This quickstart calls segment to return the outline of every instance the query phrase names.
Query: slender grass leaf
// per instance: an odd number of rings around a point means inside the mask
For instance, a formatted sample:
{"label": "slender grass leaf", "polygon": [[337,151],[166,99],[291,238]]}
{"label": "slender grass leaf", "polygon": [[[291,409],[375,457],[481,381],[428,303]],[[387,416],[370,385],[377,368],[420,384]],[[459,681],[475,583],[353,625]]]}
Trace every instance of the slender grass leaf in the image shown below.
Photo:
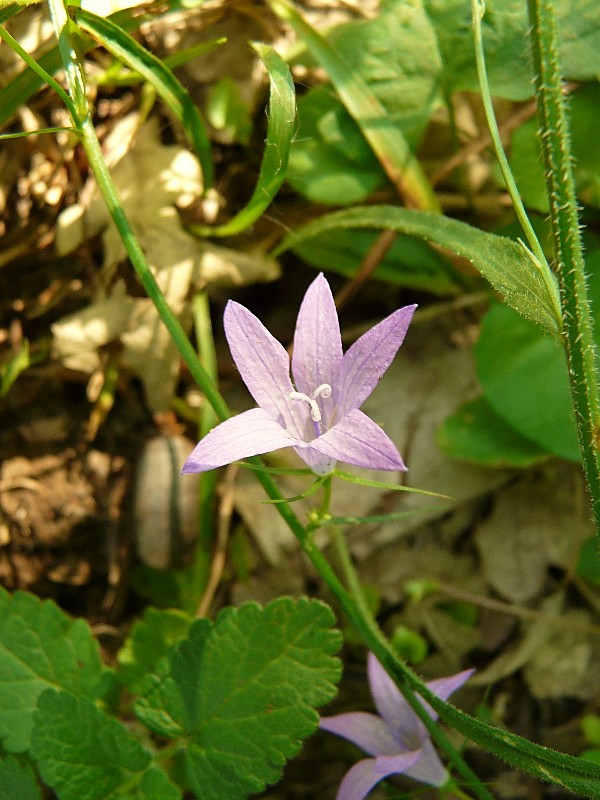
{"label": "slender grass leaf", "polygon": [[[421,239],[399,234],[374,271],[373,277],[387,282],[444,296],[458,294],[466,288],[474,288],[479,281],[475,276],[465,276],[454,267],[448,258]],[[305,261],[319,270],[334,271],[349,278],[354,276],[379,234],[374,230],[351,229],[334,229],[304,241],[293,250]]]}
{"label": "slender grass leaf", "polygon": [[135,710],[141,720],[160,735],[180,739],[190,787],[202,800],[240,800],[259,791],[280,777],[284,763],[299,750],[302,739],[314,731],[319,722],[315,708],[333,697],[341,666],[335,655],[341,643],[341,636],[331,627],[334,620],[331,610],[323,603],[306,599],[279,598],[263,609],[252,603],[222,611],[214,624],[200,619],[192,625],[188,638],[174,649],[161,663],[154,685],[136,705]]}
{"label": "slender grass leaf", "polygon": [[159,797],[163,800],[181,800],[181,793],[159,768],[151,765],[151,755],[127,730],[121,723],[105,714],[89,698],[77,698],[64,691],[47,690],[40,696],[32,742],[32,753],[38,764],[41,776],[62,800],[148,800]]}
{"label": "slender grass leaf", "polygon": [[30,366],[29,341],[24,339],[19,349],[0,370],[1,379],[0,384],[0,397],[5,396],[8,392],[20,374]]}
{"label": "slender grass leaf", "polygon": [[560,324],[554,309],[560,306],[557,286],[555,298],[551,297],[546,284],[524,248],[506,238],[482,231],[465,223],[435,214],[399,208],[394,206],[360,206],[329,214],[303,226],[285,238],[272,253],[274,257],[310,238],[336,228],[364,228],[389,229],[420,238],[443,247],[469,260],[504,298],[509,305],[550,332],[553,336],[558,337]]}
{"label": "slender grass leaf", "polygon": [[389,178],[409,204],[414,207],[436,211],[440,210],[439,204],[425,174],[396,123],[361,76],[328,41],[312,28],[292,6],[284,0],[269,0],[270,5],[279,16],[291,24],[297,34],[326,72],[350,115],[355,120]]}
{"label": "slender grass leaf", "polygon": [[294,84],[287,65],[275,51],[267,45],[256,43],[252,46],[263,61],[269,74],[270,90],[267,136],[259,177],[254,191],[247,205],[227,223],[213,227],[202,225],[189,225],[190,230],[200,236],[231,236],[244,231],[258,219],[273,200],[286,176],[291,143],[294,136],[296,113]]}
{"label": "slender grass leaf", "polygon": [[186,90],[165,63],[144,48],[124,30],[108,18],[102,18],[89,12],[78,9],[74,15],[76,24],[99,42],[110,52],[133,70],[139,73],[151,84],[162,99],[180,121],[202,166],[204,186],[205,190],[212,186],[214,175],[210,142],[207,131],[197,108]]}
{"label": "slender grass leaf", "polygon": [[[0,126],[4,124],[45,85],[43,78],[29,69],[24,69],[5,86],[0,89]],[[156,19],[156,15],[144,14],[139,14],[137,9],[127,9],[111,15],[108,19],[126,31],[135,30],[144,22],[150,19]],[[42,55],[37,59],[40,67],[52,76],[61,68],[63,62],[57,45]],[[97,47],[96,41],[85,37],[85,41],[81,42],[80,52],[87,53]],[[9,16],[15,13],[14,7]],[[7,17],[0,17],[1,22]],[[172,5],[174,0],[169,0]],[[6,10],[0,13],[4,14]]]}
{"label": "slender grass leaf", "polygon": [[11,596],[0,588],[0,735],[5,749],[15,753],[28,749],[33,722],[33,713],[39,696],[47,687],[66,688],[72,693],[98,697],[102,691],[102,679],[109,672],[101,663],[98,644],[84,620],[72,620],[51,601],[41,601],[35,596],[19,592]]}

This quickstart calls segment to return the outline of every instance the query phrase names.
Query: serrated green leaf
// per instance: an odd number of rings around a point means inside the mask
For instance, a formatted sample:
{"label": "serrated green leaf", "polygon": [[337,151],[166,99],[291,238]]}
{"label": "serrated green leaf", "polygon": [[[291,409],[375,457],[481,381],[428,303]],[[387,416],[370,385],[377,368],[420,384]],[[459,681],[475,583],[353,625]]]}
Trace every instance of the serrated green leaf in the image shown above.
{"label": "serrated green leaf", "polygon": [[158,609],[148,606],[141,621],[136,622],[130,634],[117,657],[120,668],[118,676],[134,694],[139,691],[140,685],[146,675],[154,670],[160,659],[164,657],[172,646],[183,639],[187,634],[193,618],[179,609]]}
{"label": "serrated green leaf", "polygon": [[290,148],[295,131],[296,110],[294,84],[288,66],[270,46],[254,42],[253,47],[264,63],[269,75],[270,89],[267,134],[261,167],[255,189],[250,199],[244,208],[225,224],[213,227],[202,225],[190,225],[189,229],[201,236],[229,236],[237,234],[245,230],[257,220],[271,203],[286,177]]}
{"label": "serrated green leaf", "polygon": [[17,759],[11,756],[0,761],[0,800],[40,800],[41,796],[33,770],[29,765],[20,763]]}
{"label": "serrated green leaf", "polygon": [[[373,274],[374,278],[405,287],[427,291],[433,294],[445,296],[458,294],[462,289],[476,283],[476,279],[468,278],[458,272],[447,258],[422,240],[414,237],[399,235],[379,263]],[[334,229],[305,240],[293,249],[302,259],[317,269],[336,272],[347,277],[354,276],[363,260],[379,235],[376,231],[357,229]]]}
{"label": "serrated green leaf", "polygon": [[109,18],[102,18],[90,12],[79,9],[74,14],[76,25],[101,43],[105,48],[129,67],[139,73],[149,82],[179,120],[185,131],[201,164],[205,191],[213,183],[213,167],[210,141],[202,118],[187,91],[164,62],[145,49],[132,37]]}
{"label": "serrated green leaf", "polygon": [[331,213],[305,225],[286,237],[272,252],[272,256],[276,257],[287,249],[294,248],[307,239],[337,228],[361,228],[388,229],[418,237],[441,246],[469,260],[504,298],[506,302],[527,318],[531,319],[557,337],[560,324],[555,309],[560,307],[557,286],[555,295],[550,296],[547,285],[523,248],[508,239],[478,229],[459,221],[431,213],[410,210],[384,205],[353,208]]}
{"label": "serrated green leaf", "polygon": [[452,457],[463,459],[476,464],[494,467],[529,467],[549,457],[546,449],[519,434],[501,417],[494,411],[483,396],[462,405],[457,411],[443,422],[437,433],[437,441],[443,451]]}
{"label": "serrated green leaf", "polygon": [[303,599],[280,598],[262,609],[256,603],[223,610],[214,625],[205,620],[198,620],[190,629],[189,638],[176,647],[162,663],[154,686],[136,705],[136,713],[143,722],[162,736],[181,737],[188,780],[192,789],[205,800],[240,800],[279,779],[284,762],[298,751],[302,739],[315,730],[319,718],[314,708],[332,698],[340,672],[340,663],[334,656],[341,642],[339,633],[331,628],[334,620],[331,610],[321,602]]}
{"label": "serrated green leaf", "polygon": [[46,690],[39,699],[32,739],[32,753],[37,762],[42,779],[64,800],[119,800],[156,797],[158,788],[162,787],[164,800],[176,800],[181,794],[164,774],[158,779],[159,768],[151,765],[151,756],[121,723],[105,714],[86,698],[78,698],[64,691]]}
{"label": "serrated green leaf", "polygon": [[41,601],[35,596],[19,592],[12,596],[0,588],[0,736],[6,749],[12,752],[20,752],[27,749],[30,741],[33,715],[39,695],[48,687],[65,688],[74,694],[98,697],[102,689],[102,681],[108,671],[101,663],[98,645],[85,621],[71,619],[51,601]]}

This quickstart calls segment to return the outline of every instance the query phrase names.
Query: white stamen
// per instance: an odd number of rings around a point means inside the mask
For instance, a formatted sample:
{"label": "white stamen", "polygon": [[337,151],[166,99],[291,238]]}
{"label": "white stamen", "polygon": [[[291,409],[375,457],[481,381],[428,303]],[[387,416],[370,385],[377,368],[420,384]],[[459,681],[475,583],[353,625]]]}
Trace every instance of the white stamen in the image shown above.
{"label": "white stamen", "polygon": [[318,397],[329,398],[332,393],[332,388],[329,384],[325,383],[317,387],[312,394],[313,399],[317,399]]}
{"label": "white stamen", "polygon": [[309,405],[312,422],[319,423],[322,419],[321,411],[316,399],[320,397],[325,398],[330,397],[332,393],[332,387],[328,384],[325,383],[318,386],[310,396],[302,392],[292,391],[289,395],[290,399],[300,401],[306,401]]}
{"label": "white stamen", "polygon": [[311,418],[314,422],[320,422],[322,418],[320,409],[316,400],[306,394],[301,392],[294,391],[289,394],[290,399],[300,401],[305,401],[309,403]]}

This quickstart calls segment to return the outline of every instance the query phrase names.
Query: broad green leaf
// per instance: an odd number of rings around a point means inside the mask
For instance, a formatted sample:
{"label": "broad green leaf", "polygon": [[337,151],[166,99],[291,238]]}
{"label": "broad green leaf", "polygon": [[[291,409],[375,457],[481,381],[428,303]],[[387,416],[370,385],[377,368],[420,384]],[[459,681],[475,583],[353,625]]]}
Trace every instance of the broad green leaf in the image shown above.
{"label": "broad green leaf", "polygon": [[393,206],[361,206],[329,214],[303,226],[285,238],[273,251],[272,256],[277,256],[288,249],[297,247],[306,240],[337,228],[358,229],[364,228],[391,229],[441,246],[469,260],[504,298],[506,302],[526,317],[536,322],[554,335],[558,335],[560,323],[555,310],[560,307],[557,286],[552,297],[542,276],[522,247],[508,239],[478,229],[459,221],[435,214],[404,209]]}
{"label": "broad green leaf", "polygon": [[334,620],[331,610],[321,602],[304,599],[279,598],[262,609],[254,604],[224,609],[213,624],[206,620],[198,620],[190,629],[189,638],[180,644],[161,662],[155,684],[136,705],[136,713],[145,724],[162,736],[180,739],[190,788],[205,800],[241,800],[249,794],[259,792],[280,777],[284,763],[298,751],[302,739],[314,731],[318,723],[318,715],[314,709],[333,697],[341,666],[334,656],[340,645],[340,634],[331,627]]}
{"label": "broad green leaf", "polygon": [[[575,90],[569,100],[567,108],[569,114],[571,135],[571,144],[574,161],[574,172],[578,196],[583,203],[600,208],[600,155],[596,145],[597,123],[600,112],[600,86],[595,83],[582,86]],[[525,204],[532,208],[547,213],[549,209],[542,158],[542,153],[538,134],[539,126],[536,120],[531,120],[519,127],[512,135],[510,165]]]}
{"label": "broad green leaf", "polygon": [[41,601],[35,596],[19,592],[12,596],[0,588],[0,734],[4,748],[13,752],[21,752],[28,748],[31,736],[32,718],[39,695],[49,687],[64,688],[75,695],[98,697],[103,690],[102,680],[107,672],[100,660],[98,644],[84,620],[72,620],[51,601]]}
{"label": "broad green leaf", "polygon": [[[400,234],[381,260],[373,274],[375,278],[394,284],[427,291],[434,294],[443,296],[456,294],[468,284],[468,280],[456,270],[448,259],[421,239]],[[339,273],[347,277],[354,277],[359,266],[379,235],[375,231],[359,229],[334,229],[305,240],[293,250],[315,268]]]}
{"label": "broad green leaf", "polygon": [[[488,4],[482,22],[483,41],[491,90],[494,95],[514,100],[523,100],[533,95],[533,69],[527,40],[529,28],[527,5],[519,0],[502,0],[498,3]],[[425,9],[437,35],[437,41],[443,64],[442,82],[448,94],[454,91],[479,91],[473,48],[470,5],[462,0],[424,0]],[[598,23],[597,0],[556,0],[557,25],[561,35],[560,61],[564,77],[579,80],[594,80],[600,70],[600,27]]]}
{"label": "broad green leaf", "polygon": [[248,105],[244,100],[238,85],[234,80],[228,77],[223,77],[209,88],[207,96],[207,117],[211,125],[227,137],[227,141],[233,141],[248,145],[249,140],[252,129],[252,121]]}
{"label": "broad green leaf", "polygon": [[133,693],[137,692],[144,677],[154,670],[159,660],[166,655],[171,646],[184,639],[194,619],[179,609],[157,609],[149,606],[144,613],[143,619],[135,623],[130,634],[118,655],[119,671],[118,676],[129,688]]}
{"label": "broad green leaf", "polygon": [[21,763],[15,758],[11,756],[0,761],[0,800],[40,800],[41,797],[34,773],[30,766]]}
{"label": "broad green leaf", "polygon": [[206,129],[196,106],[183,86],[164,62],[145,49],[132,37],[109,18],[103,18],[89,12],[78,9],[75,13],[75,21],[80,28],[97,40],[110,52],[128,66],[143,76],[155,89],[158,94],[180,121],[201,163],[205,190],[211,186],[213,181],[213,167],[210,141]]}
{"label": "broad green leaf", "polygon": [[298,193],[315,202],[336,205],[349,205],[363,200],[386,181],[386,176],[371,148],[344,107],[328,87],[315,87],[298,99],[298,131],[291,149],[287,180]]}
{"label": "broad green leaf", "polygon": [[227,223],[213,227],[202,225],[190,225],[190,230],[201,236],[229,236],[237,234],[245,230],[257,220],[272,202],[286,176],[291,142],[295,133],[296,106],[294,85],[289,69],[281,57],[269,46],[255,42],[253,47],[263,61],[268,72],[270,83],[270,92],[267,135],[261,168],[255,189],[246,206]]}
{"label": "broad green leaf", "polygon": [[483,396],[462,405],[456,413],[446,419],[437,431],[437,441],[444,452],[453,457],[463,459],[477,464],[494,467],[529,467],[547,458],[547,451],[532,441],[520,435],[501,417],[492,409]]}
{"label": "broad green leaf", "polygon": [[[287,0],[269,0],[270,5],[277,14],[291,24],[296,33],[326,72],[351,117],[355,120],[389,178],[411,205],[439,212],[439,204],[424,172],[400,129],[363,77],[337,48],[311,27]],[[392,67],[384,77],[386,81],[391,81]]]}
{"label": "broad green leaf", "polygon": [[[415,147],[434,108],[440,103],[439,80],[441,65],[434,32],[421,3],[386,3],[377,18],[346,23],[332,29],[326,41],[349,66],[348,73],[359,76],[389,116],[389,123],[401,131],[410,147]],[[315,202],[345,205],[361,201],[385,181],[385,172],[360,130],[365,122],[356,123],[329,87],[316,87],[302,97],[298,103],[299,119],[298,135],[292,147],[288,180],[297,191]]]}
{"label": "broad green leaf", "polygon": [[402,133],[411,148],[416,147],[432,113],[441,103],[440,80],[442,62],[438,47],[436,33],[429,19],[422,0],[407,3],[403,0],[383,0],[379,14],[373,19],[358,20],[337,26],[328,35],[327,40],[344,61],[352,67],[352,72],[358,73],[386,111],[392,121]]}
{"label": "broad green leaf", "polygon": [[495,412],[520,434],[536,443],[547,452],[575,461],[579,460],[579,449],[573,415],[569,383],[564,352],[555,340],[541,332],[539,328],[504,305],[495,304],[484,317],[480,336],[474,350],[477,372],[487,401]]}
{"label": "broad green leaf", "polygon": [[[591,536],[583,542],[580,551],[577,566],[577,573],[585,580],[596,587],[600,587],[600,555],[598,551],[598,542],[596,536]],[[599,740],[592,743],[600,744],[600,724],[599,727]]]}
{"label": "broad green leaf", "polygon": [[44,781],[64,800],[140,800],[159,797],[163,800],[181,800],[181,794],[165,775],[156,767],[151,765],[151,756],[121,723],[105,714],[89,699],[76,697],[64,691],[46,690],[39,699],[32,739],[32,752]]}

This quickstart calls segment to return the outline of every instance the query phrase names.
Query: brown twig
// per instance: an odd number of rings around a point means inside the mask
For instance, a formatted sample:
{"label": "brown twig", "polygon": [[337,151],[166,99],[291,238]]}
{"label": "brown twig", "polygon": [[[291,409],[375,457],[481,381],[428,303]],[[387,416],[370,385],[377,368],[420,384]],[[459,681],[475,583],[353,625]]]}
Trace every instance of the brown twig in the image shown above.
{"label": "brown twig", "polygon": [[221,488],[221,497],[218,511],[216,545],[211,565],[210,575],[205,590],[199,603],[196,615],[198,618],[207,616],[211,604],[222,577],[225,566],[231,519],[234,509],[234,496],[235,482],[239,468],[238,464],[230,464],[227,469]]}

